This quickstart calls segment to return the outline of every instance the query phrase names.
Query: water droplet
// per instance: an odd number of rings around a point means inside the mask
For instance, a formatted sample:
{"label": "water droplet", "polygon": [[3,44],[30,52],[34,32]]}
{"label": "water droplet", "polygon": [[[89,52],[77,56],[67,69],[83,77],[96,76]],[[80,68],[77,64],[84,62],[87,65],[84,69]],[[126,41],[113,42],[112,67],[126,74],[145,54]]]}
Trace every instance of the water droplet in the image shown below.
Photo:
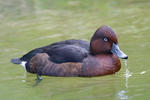
{"label": "water droplet", "polygon": [[23,83],[27,81],[26,80],[22,80]]}
{"label": "water droplet", "polygon": [[118,92],[118,97],[119,95],[120,100],[128,100],[128,96],[125,94],[128,93],[124,90],[122,90]]}
{"label": "water droplet", "polygon": [[140,74],[145,74],[146,72],[147,71],[144,71],[140,72]]}

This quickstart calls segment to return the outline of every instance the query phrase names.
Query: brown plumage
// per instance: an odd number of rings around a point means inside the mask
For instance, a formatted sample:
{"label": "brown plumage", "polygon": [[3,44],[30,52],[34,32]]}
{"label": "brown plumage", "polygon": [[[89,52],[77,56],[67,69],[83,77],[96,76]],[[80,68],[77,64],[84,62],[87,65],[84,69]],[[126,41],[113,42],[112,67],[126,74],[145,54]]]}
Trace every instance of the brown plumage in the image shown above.
{"label": "brown plumage", "polygon": [[66,62],[68,63],[57,64],[49,60],[49,56],[45,53],[40,53],[42,54],[38,54],[31,59],[30,64],[30,72],[33,73],[37,73],[39,75],[57,76],[90,76],[88,77],[94,76],[98,76],[112,74],[120,70],[121,66],[120,59],[113,55],[104,55],[94,56],[90,56],[83,60],[84,61],[80,63]]}
{"label": "brown plumage", "polygon": [[50,59],[48,55],[45,53],[40,53],[42,54],[38,54],[32,58],[29,64],[30,68],[30,71],[28,72],[35,73],[36,73],[40,75],[44,75],[55,76],[79,76],[79,75],[81,71],[81,63],[76,63],[70,62],[59,64],[57,64],[49,60]]}
{"label": "brown plumage", "polygon": [[57,76],[85,76],[89,77],[94,76],[99,76],[113,74],[121,69],[121,64],[119,58],[126,59],[129,57],[123,53],[120,49],[118,45],[117,35],[115,33],[110,27],[106,26],[103,26],[98,29],[97,30],[92,37],[90,43],[80,40],[68,40],[59,42],[43,47],[35,49],[31,51],[19,59],[12,59],[12,63],[18,64],[22,61],[26,61],[27,62],[26,66],[26,70],[31,73],[34,73],[38,75]]}

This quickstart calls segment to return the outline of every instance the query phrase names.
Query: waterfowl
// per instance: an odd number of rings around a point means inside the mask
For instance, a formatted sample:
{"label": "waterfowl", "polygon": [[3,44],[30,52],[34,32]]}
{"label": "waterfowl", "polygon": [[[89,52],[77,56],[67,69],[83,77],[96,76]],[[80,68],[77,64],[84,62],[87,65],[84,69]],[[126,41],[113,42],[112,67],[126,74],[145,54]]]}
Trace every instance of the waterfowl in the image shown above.
{"label": "waterfowl", "polygon": [[126,59],[129,57],[121,51],[118,45],[118,42],[116,33],[109,27],[105,25],[97,29],[93,36],[92,37],[90,43],[88,41],[78,40],[69,40],[57,42],[43,47],[37,48],[24,55],[23,57],[14,59],[11,59],[11,62],[15,64],[20,64],[24,66],[27,72],[33,73],[37,74],[39,79],[40,79],[40,75],[55,76],[82,76],[86,77],[99,76],[113,74],[119,71],[121,67],[120,59],[118,58]]}

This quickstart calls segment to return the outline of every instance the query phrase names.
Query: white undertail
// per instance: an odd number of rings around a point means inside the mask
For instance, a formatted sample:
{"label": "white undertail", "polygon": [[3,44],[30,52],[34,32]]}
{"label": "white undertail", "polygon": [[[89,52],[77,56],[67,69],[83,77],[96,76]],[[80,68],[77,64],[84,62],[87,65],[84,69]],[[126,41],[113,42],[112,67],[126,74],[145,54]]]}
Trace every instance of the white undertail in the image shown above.
{"label": "white undertail", "polygon": [[26,61],[22,61],[20,65],[24,67],[25,71],[26,69],[26,64],[27,62]]}

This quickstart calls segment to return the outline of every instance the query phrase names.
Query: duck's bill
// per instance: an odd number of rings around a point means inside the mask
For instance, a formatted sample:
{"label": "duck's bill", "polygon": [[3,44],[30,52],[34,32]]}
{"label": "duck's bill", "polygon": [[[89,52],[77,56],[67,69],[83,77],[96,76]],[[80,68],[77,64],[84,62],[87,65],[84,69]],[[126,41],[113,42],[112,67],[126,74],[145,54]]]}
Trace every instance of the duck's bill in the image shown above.
{"label": "duck's bill", "polygon": [[113,43],[113,45],[111,51],[113,54],[120,58],[124,59],[128,59],[128,56],[120,50],[119,46],[117,44]]}

